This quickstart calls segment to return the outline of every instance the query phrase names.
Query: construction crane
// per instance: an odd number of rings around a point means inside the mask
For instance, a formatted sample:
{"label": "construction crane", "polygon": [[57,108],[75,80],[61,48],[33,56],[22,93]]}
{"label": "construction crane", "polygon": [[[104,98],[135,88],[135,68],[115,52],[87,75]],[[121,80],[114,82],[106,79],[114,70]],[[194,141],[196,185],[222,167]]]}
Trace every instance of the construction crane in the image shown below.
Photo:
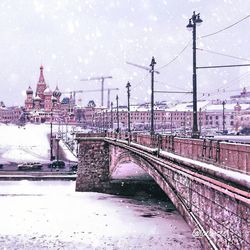
{"label": "construction crane", "polygon": [[111,76],[102,76],[100,77],[92,77],[81,79],[81,81],[86,81],[97,80],[101,80],[101,104],[103,107],[104,101],[104,80],[106,79],[110,79],[113,77]]}
{"label": "construction crane", "polygon": [[[139,65],[134,63],[129,62],[125,62],[128,64],[142,69],[149,71],[151,74],[151,69],[148,67]],[[155,70],[154,71],[155,73],[160,74],[160,72]]]}
{"label": "construction crane", "polygon": [[79,93],[97,92],[103,91],[102,92],[106,91],[108,92],[107,103],[107,107],[110,108],[110,92],[113,91],[117,91],[120,89],[118,88],[105,88],[107,89],[102,89],[86,90],[77,90],[65,92],[62,92],[62,94],[69,94],[73,96],[73,101],[75,106],[76,96],[76,94]]}

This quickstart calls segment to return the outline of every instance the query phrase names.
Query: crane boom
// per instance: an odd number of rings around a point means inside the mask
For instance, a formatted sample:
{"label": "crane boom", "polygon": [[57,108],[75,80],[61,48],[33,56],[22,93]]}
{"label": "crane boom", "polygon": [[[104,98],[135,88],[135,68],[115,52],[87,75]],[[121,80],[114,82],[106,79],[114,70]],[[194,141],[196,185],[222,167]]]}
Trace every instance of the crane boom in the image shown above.
{"label": "crane boom", "polygon": [[120,89],[118,88],[104,88],[106,89],[101,89],[85,90],[78,90],[70,91],[62,92],[62,94],[69,94],[73,95],[74,103],[75,105],[75,97],[76,93],[86,93],[93,92],[106,91],[108,92],[107,105],[108,109],[110,106],[110,92],[113,91],[117,91]]}
{"label": "crane boom", "polygon": [[[70,91],[62,92],[62,94],[71,94],[75,92],[75,93],[79,93],[92,92],[97,92],[101,91],[101,89],[94,89],[92,90],[78,90]],[[106,88],[102,90],[106,91],[112,90],[110,91],[115,90],[119,90],[119,88]]]}
{"label": "crane boom", "polygon": [[111,76],[102,76],[100,77],[90,77],[81,79],[80,81],[86,81],[95,80],[110,79],[113,77]]}
{"label": "crane boom", "polygon": [[85,81],[96,80],[101,80],[101,104],[103,107],[104,93],[104,81],[105,79],[109,79],[113,77],[111,76],[101,76],[99,77],[92,77],[81,79],[81,81]]}
{"label": "crane boom", "polygon": [[[148,71],[151,72],[151,69],[148,67],[139,65],[134,63],[128,62],[126,62],[127,64],[140,68]],[[155,73],[160,74],[160,72],[155,70],[154,71]]]}

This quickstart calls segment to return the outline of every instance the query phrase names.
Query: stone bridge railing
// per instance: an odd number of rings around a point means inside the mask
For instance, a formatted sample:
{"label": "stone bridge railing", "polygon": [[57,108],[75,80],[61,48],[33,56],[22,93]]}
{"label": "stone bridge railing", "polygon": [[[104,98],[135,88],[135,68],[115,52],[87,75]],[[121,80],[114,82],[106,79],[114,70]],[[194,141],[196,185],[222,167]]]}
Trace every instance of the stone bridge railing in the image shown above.
{"label": "stone bridge railing", "polygon": [[104,136],[112,138],[122,139],[149,147],[161,149],[179,155],[192,159],[201,161],[205,162],[209,162],[224,168],[235,170],[239,172],[250,174],[250,144],[231,143],[229,142],[212,139],[201,139],[183,138],[167,135],[154,135],[131,133],[114,133],[110,132],[108,133],[98,134],[98,136]]}

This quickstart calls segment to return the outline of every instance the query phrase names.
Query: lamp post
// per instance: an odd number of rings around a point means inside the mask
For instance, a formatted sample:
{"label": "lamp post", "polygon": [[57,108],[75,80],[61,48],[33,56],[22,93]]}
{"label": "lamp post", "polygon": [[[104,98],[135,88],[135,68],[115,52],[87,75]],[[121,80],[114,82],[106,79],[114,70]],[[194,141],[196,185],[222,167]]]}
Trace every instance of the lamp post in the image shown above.
{"label": "lamp post", "polygon": [[[50,126],[50,161],[52,162],[54,160],[53,151],[53,127],[52,123],[53,117],[53,110],[54,106],[57,101],[57,99],[53,97],[51,99],[52,103],[51,104],[51,111]],[[51,166],[51,172],[52,170],[52,164]]]}
{"label": "lamp post", "polygon": [[197,121],[197,84],[196,65],[196,25],[198,25],[202,23],[202,21],[200,18],[200,13],[196,14],[194,10],[192,17],[189,20],[189,24],[186,26],[188,29],[193,31],[193,122],[192,137],[195,138],[199,138],[198,124]]}
{"label": "lamp post", "polygon": [[202,125],[202,110],[200,107],[199,112],[199,132],[201,135]]}
{"label": "lamp post", "polygon": [[222,113],[223,117],[222,116],[223,123],[222,121],[223,129],[223,134],[225,134],[225,107],[226,101],[224,101],[222,102],[223,110],[223,115]]}
{"label": "lamp post", "polygon": [[128,132],[130,133],[131,132],[130,123],[130,89],[131,85],[129,81],[126,86],[127,90],[128,105]]}
{"label": "lamp post", "polygon": [[119,127],[119,105],[118,101],[119,103],[119,98],[117,94],[116,96],[117,110],[117,132],[119,133],[120,128]]}
{"label": "lamp post", "polygon": [[154,66],[156,63],[155,59],[153,58],[155,57],[152,57],[151,64],[150,63],[151,69],[151,97],[151,125],[150,134],[153,135],[154,133]]}
{"label": "lamp post", "polygon": [[170,124],[171,128],[170,126],[171,130],[171,136],[173,133],[173,116],[171,111],[170,114]]}
{"label": "lamp post", "polygon": [[110,116],[111,114],[111,119],[110,124],[111,122],[110,127],[113,131],[113,102],[111,102],[111,112]]}

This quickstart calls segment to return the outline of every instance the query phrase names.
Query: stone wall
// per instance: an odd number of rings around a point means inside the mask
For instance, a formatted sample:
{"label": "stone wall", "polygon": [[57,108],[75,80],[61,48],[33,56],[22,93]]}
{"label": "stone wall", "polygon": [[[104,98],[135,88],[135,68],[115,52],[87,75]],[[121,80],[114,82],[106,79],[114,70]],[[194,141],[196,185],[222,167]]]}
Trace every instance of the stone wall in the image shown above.
{"label": "stone wall", "polygon": [[[245,197],[233,192],[233,188],[222,183],[219,185],[211,184],[211,180],[207,181],[177,171],[168,169],[162,166],[158,166],[157,168],[165,177],[158,179],[158,183],[169,197],[171,198],[174,193],[178,194],[179,200],[173,198],[173,202],[186,220],[193,229],[193,233],[195,237],[199,237],[204,244],[205,248],[210,249],[210,247],[207,240],[205,240],[206,234],[213,244],[220,249],[238,249],[245,250],[249,249],[250,241],[250,209],[249,200]],[[200,224],[201,228],[197,225]]]}
{"label": "stone wall", "polygon": [[76,187],[76,191],[89,191],[104,192],[109,186],[109,145],[106,141],[105,143],[102,138],[94,138],[96,139],[90,138],[92,139],[79,139],[78,169],[77,174]]}

